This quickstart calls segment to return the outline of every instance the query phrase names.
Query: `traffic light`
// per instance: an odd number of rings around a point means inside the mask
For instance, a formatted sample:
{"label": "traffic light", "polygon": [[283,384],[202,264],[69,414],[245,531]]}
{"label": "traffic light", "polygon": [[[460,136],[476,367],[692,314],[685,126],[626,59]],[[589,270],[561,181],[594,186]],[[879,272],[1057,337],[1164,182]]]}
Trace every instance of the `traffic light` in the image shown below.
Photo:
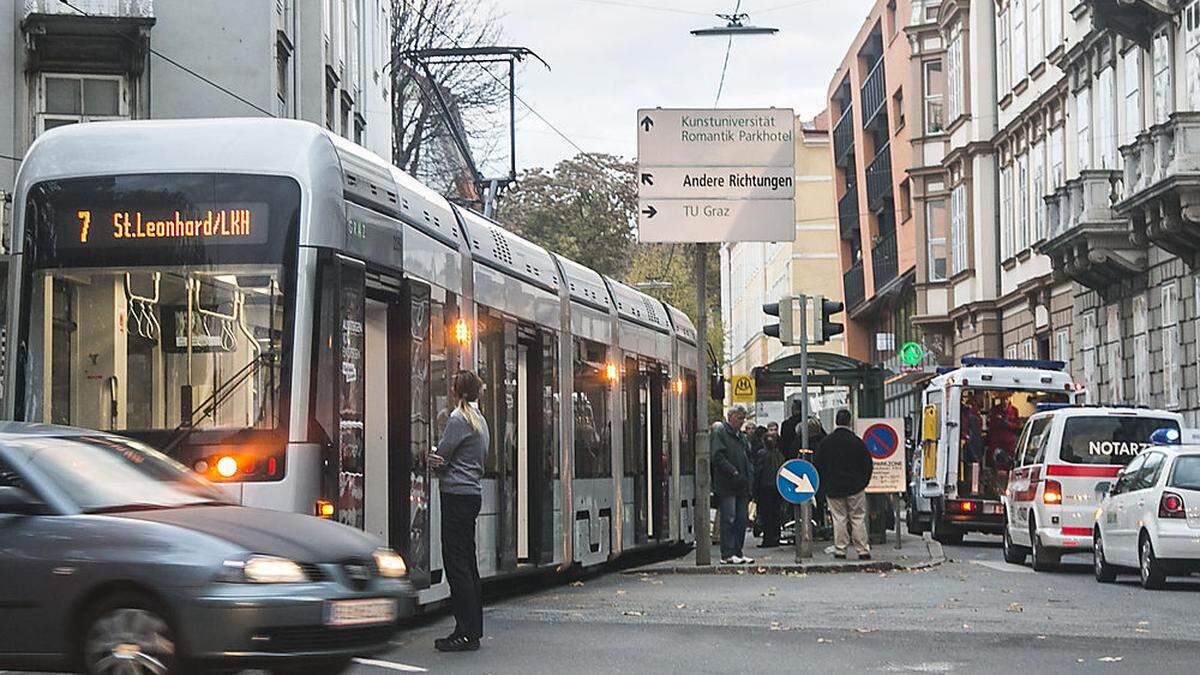
{"label": "traffic light", "polygon": [[816,332],[817,344],[825,344],[833,337],[842,334],[846,327],[841,323],[832,322],[830,318],[834,315],[841,313],[845,308],[844,303],[819,296],[817,305],[820,311],[820,323]]}
{"label": "traffic light", "polygon": [[774,303],[766,303],[762,305],[763,312],[768,315],[779,318],[779,323],[766,325],[763,328],[764,334],[768,336],[778,338],[784,346],[794,344],[797,337],[794,333],[794,313],[799,310],[796,306],[796,297],[787,296]]}

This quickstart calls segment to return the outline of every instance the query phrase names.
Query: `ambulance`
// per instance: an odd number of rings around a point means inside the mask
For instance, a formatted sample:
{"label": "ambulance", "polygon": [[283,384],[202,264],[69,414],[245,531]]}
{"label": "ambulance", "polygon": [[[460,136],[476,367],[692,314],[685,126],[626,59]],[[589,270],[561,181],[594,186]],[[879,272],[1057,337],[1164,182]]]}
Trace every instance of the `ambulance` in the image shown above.
{"label": "ambulance", "polygon": [[1004,532],[1004,557],[1008,563],[1023,564],[1028,556],[1035,571],[1044,571],[1059,563],[1063,553],[1086,552],[1093,549],[1093,529],[1098,508],[1122,469],[1143,451],[1155,444],[1156,435],[1167,434],[1177,443],[1183,432],[1183,419],[1178,413],[1133,406],[1070,406],[1040,411],[1029,419],[1018,442],[1016,461],[1004,499],[1007,520]]}
{"label": "ambulance", "polygon": [[941,543],[959,543],[967,532],[1002,534],[1006,528],[1002,497],[1016,462],[1016,447],[1026,420],[1036,413],[1039,405],[1082,403],[1085,391],[1064,372],[1065,363],[1055,361],[967,357],[958,368],[940,370],[922,393],[922,421],[916,427],[915,450],[909,484],[908,530],[915,535],[928,532]]}

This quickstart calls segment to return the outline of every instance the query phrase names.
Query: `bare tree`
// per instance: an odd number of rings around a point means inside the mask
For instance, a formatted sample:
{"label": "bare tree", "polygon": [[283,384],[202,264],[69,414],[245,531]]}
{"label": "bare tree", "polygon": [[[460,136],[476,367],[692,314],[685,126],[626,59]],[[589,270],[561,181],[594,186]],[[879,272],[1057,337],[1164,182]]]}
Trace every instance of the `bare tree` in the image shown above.
{"label": "bare tree", "polygon": [[498,131],[492,120],[507,100],[506,88],[486,70],[487,66],[470,60],[430,63],[428,74],[405,58],[406,54],[420,49],[490,46],[495,45],[500,36],[499,21],[492,7],[480,7],[480,0],[393,0],[393,25],[391,50],[394,123],[393,162],[436,189],[469,198],[474,190],[473,178],[467,170],[467,162],[453,141],[453,136],[437,99],[438,91],[449,106],[452,120],[471,141],[469,147],[475,162],[482,162],[497,146],[495,141]]}

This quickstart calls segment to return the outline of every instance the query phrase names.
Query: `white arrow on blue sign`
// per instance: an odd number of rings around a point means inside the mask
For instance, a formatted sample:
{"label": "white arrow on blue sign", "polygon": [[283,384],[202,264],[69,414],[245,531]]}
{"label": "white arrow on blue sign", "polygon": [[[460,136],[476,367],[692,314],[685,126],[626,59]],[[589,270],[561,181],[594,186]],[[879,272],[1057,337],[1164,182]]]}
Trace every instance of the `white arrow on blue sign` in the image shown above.
{"label": "white arrow on blue sign", "polygon": [[794,459],[786,462],[779,470],[777,477],[777,488],[782,497],[787,501],[794,504],[801,504],[814,498],[820,484],[819,475],[814,465],[807,461],[799,459]]}

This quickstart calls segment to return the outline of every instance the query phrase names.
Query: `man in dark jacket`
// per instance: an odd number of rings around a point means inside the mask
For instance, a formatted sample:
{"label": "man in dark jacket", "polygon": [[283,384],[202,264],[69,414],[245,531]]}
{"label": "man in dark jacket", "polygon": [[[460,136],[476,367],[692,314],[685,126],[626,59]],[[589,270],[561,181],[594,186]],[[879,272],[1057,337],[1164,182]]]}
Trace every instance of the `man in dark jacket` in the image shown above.
{"label": "man in dark jacket", "polygon": [[783,423],[780,428],[779,447],[784,457],[789,460],[797,458],[801,445],[802,437],[799,425],[805,421],[802,412],[802,404],[800,400],[794,400],[792,406],[792,414]]}
{"label": "man in dark jacket", "polygon": [[746,418],[746,410],[735,405],[728,413],[726,419],[716,425],[710,435],[710,456],[713,475],[712,487],[718,501],[720,533],[721,563],[726,564],[749,564],[755,561],[742,555],[748,522],[748,504],[753,492],[753,477],[749,454],[750,447],[748,439],[740,430]]}
{"label": "man in dark jacket", "polygon": [[873,468],[873,461],[864,442],[850,429],[851,417],[849,410],[841,409],[836,414],[837,428],[822,441],[814,458],[820,481],[819,489],[827,498],[828,508],[833,519],[835,558],[845,559],[848,544],[852,541],[860,560],[870,560],[870,552],[867,528],[867,507],[865,490],[871,479]]}

